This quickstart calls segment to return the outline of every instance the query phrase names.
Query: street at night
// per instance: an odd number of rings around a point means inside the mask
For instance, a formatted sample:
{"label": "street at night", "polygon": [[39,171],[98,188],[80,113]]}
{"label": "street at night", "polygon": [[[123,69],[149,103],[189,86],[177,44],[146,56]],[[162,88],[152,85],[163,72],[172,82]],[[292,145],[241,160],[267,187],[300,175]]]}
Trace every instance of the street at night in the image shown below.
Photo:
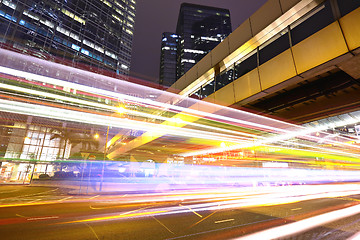
{"label": "street at night", "polygon": [[[358,219],[355,217],[360,214],[359,203],[360,196],[359,183],[345,184],[304,186],[291,186],[248,188],[210,189],[195,191],[176,191],[165,193],[149,193],[106,195],[73,195],[71,189],[23,186],[4,186],[0,188],[1,203],[0,228],[2,235],[6,239],[234,239],[263,230],[269,230],[269,234],[273,234],[275,228],[281,226],[290,228],[292,223],[298,221],[304,228],[295,228],[290,236],[281,234],[290,232],[286,228],[282,231],[275,233],[280,239],[303,239],[307,236],[318,239],[347,239],[359,231]],[[319,218],[316,222],[315,217],[337,212],[333,219],[329,216],[324,220]],[[351,215],[347,217],[340,212],[345,209],[355,208],[351,210]],[[308,221],[314,217],[311,228],[302,222]]]}
{"label": "street at night", "polygon": [[176,0],[0,0],[0,240],[173,240],[178,239],[221,240],[225,239],[254,240],[357,240],[360,236],[360,0],[190,0],[186,2]]}

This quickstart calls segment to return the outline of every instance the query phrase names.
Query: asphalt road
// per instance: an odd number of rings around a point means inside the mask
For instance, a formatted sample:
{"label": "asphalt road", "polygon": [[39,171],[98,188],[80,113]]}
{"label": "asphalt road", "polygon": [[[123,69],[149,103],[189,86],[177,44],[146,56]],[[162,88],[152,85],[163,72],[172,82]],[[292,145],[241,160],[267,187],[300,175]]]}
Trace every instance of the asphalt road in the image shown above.
{"label": "asphalt road", "polygon": [[[332,212],[356,206],[360,203],[360,195],[357,195],[357,185],[344,193],[335,186],[334,193],[329,194],[332,190],[317,186],[316,191],[309,186],[278,187],[235,189],[218,189],[135,194],[103,195],[68,195],[69,189],[46,187],[16,186],[0,186],[0,239],[68,239],[142,239],[231,239],[259,232],[265,229],[273,229],[278,226],[283,226]],[[291,236],[279,236],[280,239],[348,239],[360,230],[360,215],[354,215],[331,221],[325,224],[306,230],[301,231],[297,228]],[[339,189],[343,189],[348,185],[341,185]]]}

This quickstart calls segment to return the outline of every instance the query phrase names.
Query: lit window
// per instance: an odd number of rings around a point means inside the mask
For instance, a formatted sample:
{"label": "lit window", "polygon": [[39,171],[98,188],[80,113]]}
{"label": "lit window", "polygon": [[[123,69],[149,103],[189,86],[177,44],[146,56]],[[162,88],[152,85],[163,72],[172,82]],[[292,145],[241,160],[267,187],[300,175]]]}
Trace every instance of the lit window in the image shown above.
{"label": "lit window", "polygon": [[134,22],[134,20],[131,16],[127,16],[127,17],[130,21]]}
{"label": "lit window", "polygon": [[104,53],[104,49],[99,46],[95,45],[95,50],[100,51],[98,52]]}
{"label": "lit window", "polygon": [[218,38],[208,37],[201,37],[201,40],[216,41],[220,41],[219,40]]}
{"label": "lit window", "polygon": [[[124,14],[122,11],[116,8],[115,7],[116,12],[123,16]],[[122,22],[121,19],[120,21]]]}
{"label": "lit window", "polygon": [[112,4],[109,2],[105,0],[99,0],[102,2],[107,5],[107,6],[112,7]]}
{"label": "lit window", "polygon": [[116,55],[114,53],[107,51],[105,51],[105,54],[110,57],[116,60],[118,59]]}
{"label": "lit window", "polygon": [[77,35],[73,33],[70,33],[70,37],[80,42],[81,42],[80,37]]}
{"label": "lit window", "polygon": [[67,30],[58,26],[57,25],[56,30],[64,34],[65,35],[70,36],[70,31]]}
{"label": "lit window", "polygon": [[201,54],[205,54],[206,52],[199,50],[188,49],[184,49],[184,52],[196,53]]}
{"label": "lit window", "polygon": [[195,63],[195,60],[189,59],[181,59],[181,63],[187,62],[190,63]]}
{"label": "lit window", "polygon": [[35,20],[39,20],[39,17],[36,15],[27,11],[24,11],[23,14]]}
{"label": "lit window", "polygon": [[92,48],[95,48],[95,45],[91,42],[85,39],[83,41],[84,44]]}
{"label": "lit window", "polygon": [[119,17],[114,14],[112,14],[112,17],[119,21],[119,22],[123,22],[122,21]]}
{"label": "lit window", "polygon": [[73,45],[72,43],[71,48],[76,50],[79,51],[80,51],[80,47],[74,44]]}
{"label": "lit window", "polygon": [[81,48],[81,53],[82,53],[88,56],[90,55],[88,50],[82,49]]}
{"label": "lit window", "polygon": [[69,17],[79,22],[84,25],[85,25],[85,22],[87,22],[83,19],[77,16],[71,12],[65,9],[60,10],[63,12],[61,13],[63,13]]}
{"label": "lit window", "polygon": [[5,0],[3,0],[3,4],[9,7],[10,8],[15,10],[16,8],[16,4],[13,3],[9,1]]}
{"label": "lit window", "polygon": [[55,27],[53,26],[55,25],[51,22],[47,20],[40,20],[41,23],[51,28]]}
{"label": "lit window", "polygon": [[116,4],[123,9],[125,9],[123,5],[116,1],[114,1],[115,3]]}
{"label": "lit window", "polygon": [[124,30],[128,33],[128,34],[133,35],[133,32],[131,30],[127,29]]}

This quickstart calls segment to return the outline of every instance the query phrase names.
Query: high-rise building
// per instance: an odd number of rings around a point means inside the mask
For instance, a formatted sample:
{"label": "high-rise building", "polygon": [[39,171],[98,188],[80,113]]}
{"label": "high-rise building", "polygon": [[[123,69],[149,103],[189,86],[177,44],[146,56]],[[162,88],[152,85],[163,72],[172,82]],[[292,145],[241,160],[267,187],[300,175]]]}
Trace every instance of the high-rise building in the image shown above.
{"label": "high-rise building", "polygon": [[176,73],[177,51],[177,47],[179,39],[179,36],[174,33],[166,32],[162,34],[161,50],[160,67],[159,83],[164,86],[170,86],[177,80],[176,77]]}
{"label": "high-rise building", "polygon": [[181,38],[179,42],[177,58],[177,78],[179,78],[214,48],[230,34],[232,30],[229,10],[225,9],[199,5],[184,3],[181,6],[177,24],[176,32]]}
{"label": "high-rise building", "polygon": [[[160,73],[159,83],[165,86],[170,86],[179,78],[214,48],[232,32],[230,16],[229,10],[225,9],[186,3],[182,3],[180,10],[177,25],[176,34],[172,33],[163,33],[161,48]],[[176,62],[174,62],[175,50],[176,48]],[[176,72],[174,73],[174,68]]]}
{"label": "high-rise building", "polygon": [[92,69],[104,69],[111,72],[128,75],[130,67],[133,33],[135,21],[135,0],[25,0],[0,0],[0,43],[2,48],[8,48],[45,59],[57,61],[69,61],[73,66]]}

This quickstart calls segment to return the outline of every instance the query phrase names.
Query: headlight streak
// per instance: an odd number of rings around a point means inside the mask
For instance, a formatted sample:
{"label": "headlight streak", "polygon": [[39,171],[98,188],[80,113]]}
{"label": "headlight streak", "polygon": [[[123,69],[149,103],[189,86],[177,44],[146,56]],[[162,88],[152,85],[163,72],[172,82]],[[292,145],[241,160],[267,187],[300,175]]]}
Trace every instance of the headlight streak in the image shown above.
{"label": "headlight streak", "polygon": [[[0,67],[0,69],[3,73],[15,76],[28,78],[39,81],[62,86],[66,86],[71,88],[78,89],[89,92],[98,94],[99,92],[104,94],[102,95],[109,95],[122,99],[126,99],[134,101],[148,104],[156,106],[165,107],[168,109],[175,109],[181,112],[189,112],[196,115],[204,116],[231,122],[252,126],[258,128],[264,129],[268,129],[273,131],[287,133],[278,136],[272,137],[266,139],[238,145],[232,146],[227,148],[226,151],[228,151],[245,148],[249,148],[260,145],[270,143],[276,142],[289,139],[296,137],[301,137],[306,136],[311,133],[321,131],[326,129],[330,126],[327,125],[309,129],[303,127],[301,131],[296,131],[290,132],[287,130],[269,127],[265,125],[261,125],[231,118],[210,113],[202,112],[188,108],[184,108],[172,105],[167,104],[163,105],[162,103],[160,104],[155,101],[147,99],[136,98],[131,96],[120,94],[115,94],[111,92],[99,89],[94,90],[94,88],[68,82],[25,72],[20,71],[3,67]],[[221,148],[219,149],[213,149],[191,153],[185,154],[182,156],[193,156],[221,152],[225,150]],[[358,122],[358,120],[354,120],[354,122]],[[184,122],[184,124],[188,124],[188,122]],[[334,123],[329,125],[334,126]],[[274,122],[280,122],[279,120]],[[297,126],[297,128],[302,128]],[[286,125],[286,123],[282,123]]]}
{"label": "headlight streak", "polygon": [[[99,109],[105,109],[113,111],[116,111],[117,108],[103,104],[100,104],[91,102],[63,96],[38,91],[4,84],[0,83],[0,87],[5,88],[12,90],[19,91],[46,97],[56,99],[60,99],[65,101],[78,103],[95,107]],[[315,146],[302,144],[294,142],[293,145],[308,147],[318,149],[325,151],[335,152],[336,153],[350,155],[354,157],[358,157],[358,155],[350,154],[344,152],[331,149],[320,148]],[[163,120],[170,120],[170,118],[163,117],[130,110],[126,110],[124,111],[130,114],[142,116],[152,118],[157,118]],[[182,121],[189,125],[191,125],[214,130],[228,132],[235,134],[239,133],[239,132],[227,130],[225,128],[224,130],[217,128],[199,124],[188,122]],[[353,147],[355,145],[346,144],[342,143],[342,145],[349,146]],[[328,142],[340,144],[338,142],[332,141]],[[247,134],[249,136],[253,136],[255,135]],[[244,132],[240,135],[245,134]],[[287,142],[282,141],[285,143]]]}
{"label": "headlight streak", "polygon": [[208,133],[203,131],[181,128],[170,126],[162,126],[161,128],[156,124],[145,122],[141,122],[127,119],[99,115],[63,109],[55,108],[24,103],[11,101],[0,99],[0,110],[14,113],[30,115],[67,121],[72,121],[97,125],[140,130],[144,130],[149,132],[153,132],[154,135],[161,134],[170,134],[178,136],[182,136],[196,138],[201,138],[214,140],[231,142],[238,141],[245,141],[241,139],[217,133]]}
{"label": "headlight streak", "polygon": [[[341,219],[355,215],[360,213],[360,205],[354,205],[356,206],[351,206],[343,209],[337,210],[319,215],[301,220],[291,223],[276,227],[265,230],[252,234],[247,235],[242,237],[235,238],[233,239],[240,240],[247,240],[270,239],[277,239],[289,237],[306,231],[312,229],[316,228]],[[357,238],[352,238],[352,237],[348,239],[359,239]],[[358,235],[355,237],[359,237]]]}
{"label": "headlight streak", "polygon": [[[64,81],[57,79],[34,74],[13,69],[0,66],[0,72],[10,75],[47,83],[50,84],[66,87],[73,89],[77,89],[82,91],[109,97],[132,101],[138,103],[146,104],[150,106],[155,106],[167,109],[173,109],[178,111],[182,113],[188,113],[195,116],[208,117],[225,121],[241,124],[248,126],[252,126],[258,128],[271,130],[277,132],[283,132],[285,130],[261,124],[245,121],[242,120],[205,112],[189,108],[186,108],[169,104],[155,101],[150,99],[140,98],[135,97],[124,94],[118,93],[90,87],[83,85],[78,84]],[[278,122],[284,124],[284,122],[249,113],[238,110],[236,110],[244,114],[252,116],[253,115],[257,118],[263,118],[274,122]],[[215,105],[213,106],[220,107]]]}
{"label": "headlight streak", "polygon": [[[345,155],[354,158],[353,161],[359,160],[356,162],[360,162],[360,155],[358,154],[350,153],[343,151],[336,150],[331,148],[326,148],[310,145],[311,144],[294,143],[294,145],[308,148],[317,149],[315,150],[302,149],[289,147],[284,147],[276,145],[261,145],[261,146],[280,149],[285,150],[288,152],[295,151],[298,153],[301,152],[305,152],[313,156],[319,154],[332,154],[330,153],[339,154],[339,158],[344,158],[341,156]],[[348,159],[343,159],[349,161],[352,159],[346,158]],[[295,155],[302,156],[301,154],[297,154]]]}
{"label": "headlight streak", "polygon": [[[245,195],[233,193],[223,195],[220,193],[213,195],[209,195],[205,198],[201,198],[202,191],[188,200],[176,199],[173,198],[173,201],[182,201],[182,204],[176,206],[147,208],[137,209],[133,211],[114,215],[113,214],[80,220],[67,222],[63,224],[86,222],[92,222],[112,220],[130,219],[132,218],[156,216],[189,213],[200,213],[208,211],[217,211],[235,209],[280,205],[310,200],[325,198],[334,198],[360,194],[359,186],[356,184],[351,184],[347,186],[341,185],[331,185],[319,186],[315,185],[311,186],[298,186],[271,188],[261,188],[256,190],[256,195],[249,193]],[[161,202],[161,199],[153,198],[148,198],[145,196],[144,202]],[[164,195],[165,201],[169,201],[169,199]],[[121,200],[125,202],[126,204],[126,200]]]}
{"label": "headlight streak", "polygon": [[[56,94],[49,93],[26,88],[0,83],[0,88],[17,91],[28,94],[31,94],[44,97],[65,101],[71,103],[84,105],[93,107],[99,110],[104,110],[109,111],[116,112],[118,108],[117,107],[111,106],[104,104],[96,103],[79,99],[64,96]],[[188,125],[212,130],[226,133],[230,134],[243,136],[252,137],[256,136],[256,135],[244,133],[244,132],[235,131],[209,126],[203,124],[199,124],[181,120],[181,123],[184,123]],[[148,118],[153,119],[157,119],[165,121],[169,121],[169,126],[171,122],[175,122],[173,118],[162,117],[158,115],[141,112],[127,109],[124,109],[124,113],[129,114],[135,116],[139,116]]]}
{"label": "headlight streak", "polygon": [[[333,123],[331,124],[325,124],[321,126],[314,128],[306,128],[300,131],[295,131],[273,137],[269,137],[265,139],[260,140],[232,146],[227,147],[225,151],[230,151],[239,149],[250,148],[267,144],[274,143],[295,138],[299,138],[315,132],[320,132],[330,128],[330,127],[343,126],[344,124],[343,122],[339,122],[337,125]],[[222,148],[214,148],[210,149],[182,154],[181,155],[185,157],[201,155],[221,152],[225,150]],[[342,145],[349,146],[360,149],[360,146],[355,146],[345,143],[337,142],[337,144]],[[352,121],[348,121],[347,124],[354,124],[360,121],[359,119],[355,119]],[[335,140],[330,142],[335,143]]]}
{"label": "headlight streak", "polygon": [[[74,99],[72,98],[60,96],[52,94],[48,94],[41,92],[29,89],[28,88],[29,93],[31,93],[46,96],[44,97],[49,97],[61,99],[67,101],[72,101],[76,100],[79,103],[94,106],[94,107],[103,108],[114,111],[116,110],[116,107],[112,107],[107,105],[94,103],[81,100]],[[350,154],[344,152],[338,151],[331,149],[320,148],[315,146],[302,144],[298,143],[295,142],[294,145],[310,147],[311,148],[319,149],[325,151],[335,152],[336,153],[350,155],[354,157],[358,157],[358,155]],[[130,110],[126,110],[127,112],[135,115],[136,114],[143,116],[150,117],[154,117],[154,115],[138,112]],[[195,125],[201,127],[207,127],[204,125],[196,124],[188,122],[185,122],[190,125]],[[17,87],[11,90],[20,90],[24,91],[26,90],[21,88]],[[169,120],[169,118],[162,118],[159,116],[157,117],[163,120]],[[8,87],[5,85],[0,83],[0,87]],[[208,127],[211,129],[215,130],[219,130],[218,128],[214,128]],[[354,145],[346,144],[341,144],[349,146],[353,147],[352,146]],[[238,132],[232,131],[227,131],[233,133],[237,134],[236,133]],[[339,142],[331,141],[333,143],[337,143]],[[282,141],[285,143],[287,142]]]}
{"label": "headlight streak", "polygon": [[[201,101],[190,100],[172,93],[168,93],[120,80],[81,70],[44,61],[20,54],[1,49],[1,54],[11,56],[15,59],[24,59],[25,62],[33,59],[43,67],[52,66],[57,69],[66,69],[65,72],[71,72],[84,78],[88,77],[101,79],[101,81],[116,81],[123,86],[120,92],[114,92],[49,77],[1,66],[0,71],[9,76],[13,76],[44,84],[48,86],[53,86],[60,90],[59,86],[63,87],[63,90],[68,89],[91,94],[104,99],[108,98],[126,101],[136,104],[143,104],[149,109],[154,109],[170,111],[176,115],[168,118],[143,112],[139,112],[128,109],[127,113],[131,115],[161,120],[165,121],[156,128],[156,125],[152,125],[142,122],[140,127],[139,121],[130,122],[128,120],[121,120],[124,127],[139,130],[150,132],[147,137],[150,141],[168,134],[177,136],[190,137],[229,142],[228,146],[220,148],[214,148],[187,153],[178,154],[183,157],[211,154],[234,150],[255,148],[264,145],[277,143],[296,138],[311,141],[316,141],[344,147],[351,149],[360,149],[360,146],[340,142],[346,138],[339,137],[341,141],[336,141],[324,138],[332,135],[321,131],[346,124],[353,124],[359,122],[360,120],[355,117],[334,123],[321,125],[317,127],[308,128],[276,120],[270,118]],[[233,124],[237,127],[247,127],[259,131],[263,131],[264,136],[214,127],[182,120],[176,124],[176,119],[180,115],[184,115],[198,119],[202,118],[228,124]],[[84,100],[74,100],[69,97],[59,97],[55,94],[44,94],[39,91],[31,90],[29,93],[79,104],[112,111],[116,111],[115,107]],[[338,153],[354,157],[358,157],[358,155],[325,148],[321,148],[310,146],[311,148],[333,153]],[[185,128],[186,125],[198,128],[229,134],[211,133],[194,129]],[[146,97],[145,91],[154,92],[155,100]],[[309,135],[315,132],[320,132],[326,137],[321,138]],[[127,95],[140,90],[139,96]],[[187,107],[181,107],[182,101],[186,101]],[[110,126],[102,121],[99,125],[106,126]],[[1,86],[9,89],[10,87],[3,83]],[[12,88],[24,92],[20,87]],[[84,121],[78,118],[72,120],[79,121]],[[307,147],[305,145],[297,144],[297,146]],[[130,146],[126,151],[131,150],[131,144]],[[68,120],[63,118],[57,118],[61,120]],[[226,115],[232,113],[231,117]],[[205,111],[197,110],[201,109]]]}

